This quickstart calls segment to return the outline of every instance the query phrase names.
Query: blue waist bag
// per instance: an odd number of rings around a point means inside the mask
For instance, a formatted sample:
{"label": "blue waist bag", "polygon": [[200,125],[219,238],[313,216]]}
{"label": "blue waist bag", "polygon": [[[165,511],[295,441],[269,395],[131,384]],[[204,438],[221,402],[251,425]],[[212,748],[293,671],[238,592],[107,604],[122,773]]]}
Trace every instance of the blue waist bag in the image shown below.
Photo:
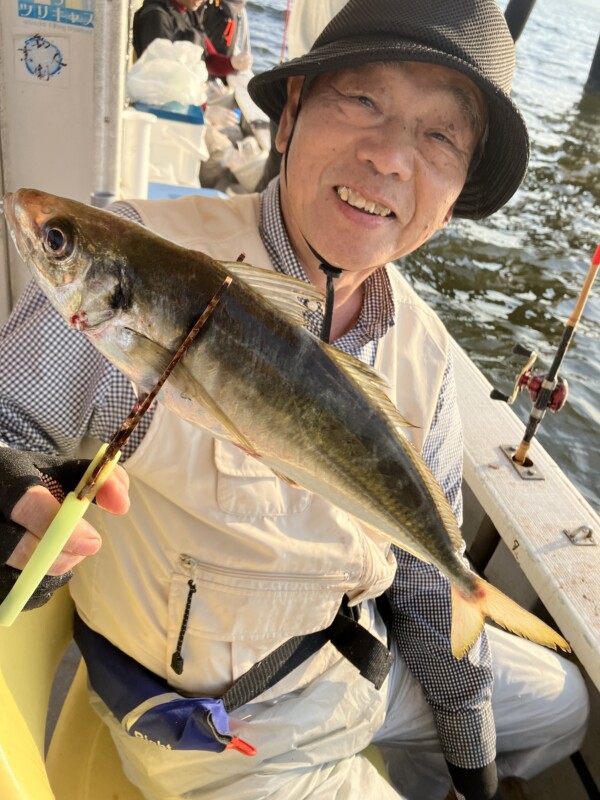
{"label": "blue waist bag", "polygon": [[91,686],[130,735],[146,739],[173,750],[199,750],[221,752],[226,749],[234,749],[247,755],[253,755],[257,752],[252,746],[231,734],[228,715],[222,698],[187,697],[174,691],[165,680],[150,671],[110,643],[106,638],[91,629],[76,615],[74,625],[74,638],[86,663]]}
{"label": "blue waist bag", "polygon": [[[157,743],[169,749],[221,752],[232,748],[246,755],[256,755],[254,746],[231,734],[228,713],[251,701],[273,686],[328,642],[332,643],[377,689],[381,688],[392,662],[392,656],[383,644],[357,622],[358,611],[349,607],[345,597],[336,616],[327,629],[289,639],[248,670],[219,698],[185,696],[173,690],[166,680],[151,672],[90,628],[76,614],[74,625],[74,638],[86,663],[91,686],[129,734]],[[181,656],[171,664],[175,672],[181,675],[183,660]]]}

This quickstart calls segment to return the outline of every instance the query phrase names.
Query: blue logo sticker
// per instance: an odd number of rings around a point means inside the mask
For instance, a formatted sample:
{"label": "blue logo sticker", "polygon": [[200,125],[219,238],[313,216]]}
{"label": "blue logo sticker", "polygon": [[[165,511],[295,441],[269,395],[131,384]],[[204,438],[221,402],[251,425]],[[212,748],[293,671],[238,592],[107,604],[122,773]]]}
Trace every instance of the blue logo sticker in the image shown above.
{"label": "blue logo sticker", "polygon": [[18,0],[18,16],[34,20],[59,23],[89,28],[94,28],[94,0],[46,0],[42,2],[32,2],[28,0]]}
{"label": "blue logo sticker", "polygon": [[60,50],[55,44],[38,34],[36,34],[26,39],[20,51],[22,52],[22,59],[29,73],[41,80],[48,80],[59,72],[68,65],[64,61]]}

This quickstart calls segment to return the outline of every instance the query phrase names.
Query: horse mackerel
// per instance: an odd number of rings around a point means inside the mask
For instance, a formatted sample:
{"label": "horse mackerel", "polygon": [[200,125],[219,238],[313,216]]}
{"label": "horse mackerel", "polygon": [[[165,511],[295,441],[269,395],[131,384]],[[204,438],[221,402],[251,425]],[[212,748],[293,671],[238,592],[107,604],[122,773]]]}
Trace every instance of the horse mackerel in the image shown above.
{"label": "horse mackerel", "polygon": [[180,416],[238,445],[270,467],[276,476],[324,497],[418,558],[434,564],[450,579],[452,590],[452,650],[460,658],[479,636],[486,616],[517,634],[554,648],[570,649],[560,635],[468,569],[459,554],[463,539],[448,502],[420,455],[401,432],[406,423],[384,393],[382,380],[365,365],[319,341],[302,327],[305,300],[322,300],[320,293],[309,284],[240,262],[219,262],[199,252],[188,250],[114,214],[35,190],[22,189],[5,197],[6,218],[17,248],[51,302],[70,326],[78,329],[142,391],[149,391],[197,318],[227,276],[234,280],[202,331],[162,389],[158,398]]}

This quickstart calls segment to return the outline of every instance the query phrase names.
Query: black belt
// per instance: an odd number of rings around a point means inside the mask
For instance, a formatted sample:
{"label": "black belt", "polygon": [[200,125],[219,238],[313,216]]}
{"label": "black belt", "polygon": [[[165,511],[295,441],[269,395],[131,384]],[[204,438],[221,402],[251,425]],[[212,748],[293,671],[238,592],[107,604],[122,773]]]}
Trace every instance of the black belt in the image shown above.
{"label": "black belt", "polygon": [[372,683],[376,689],[380,689],[392,665],[392,655],[384,644],[358,623],[346,597],[330,626],[323,630],[289,639],[252,667],[238,679],[222,697],[226,710],[231,711],[249,702],[273,686],[327,643],[331,642],[341,654],[359,670],[360,674]]}

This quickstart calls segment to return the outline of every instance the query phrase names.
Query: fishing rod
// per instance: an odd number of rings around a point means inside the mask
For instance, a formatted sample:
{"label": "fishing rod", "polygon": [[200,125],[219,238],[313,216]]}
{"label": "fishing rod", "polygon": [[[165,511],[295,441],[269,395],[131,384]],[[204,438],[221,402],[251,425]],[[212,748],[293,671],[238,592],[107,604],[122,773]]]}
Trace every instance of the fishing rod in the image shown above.
{"label": "fishing rod", "polygon": [[511,457],[516,466],[530,466],[527,454],[541,422],[548,410],[555,414],[561,410],[566,401],[568,393],[568,383],[558,373],[581,317],[600,265],[600,245],[598,245],[592,260],[574,309],[567,323],[549,371],[545,374],[535,375],[531,371],[538,355],[518,343],[513,349],[514,354],[528,358],[527,362],[517,377],[512,395],[507,395],[493,388],[489,397],[512,405],[520,391],[527,389],[533,404],[523,439]]}
{"label": "fishing rod", "polygon": [[286,50],[289,21],[291,9],[291,0],[287,0],[287,4],[283,30],[282,43],[280,57],[280,63],[283,64],[285,60],[285,54]]}

